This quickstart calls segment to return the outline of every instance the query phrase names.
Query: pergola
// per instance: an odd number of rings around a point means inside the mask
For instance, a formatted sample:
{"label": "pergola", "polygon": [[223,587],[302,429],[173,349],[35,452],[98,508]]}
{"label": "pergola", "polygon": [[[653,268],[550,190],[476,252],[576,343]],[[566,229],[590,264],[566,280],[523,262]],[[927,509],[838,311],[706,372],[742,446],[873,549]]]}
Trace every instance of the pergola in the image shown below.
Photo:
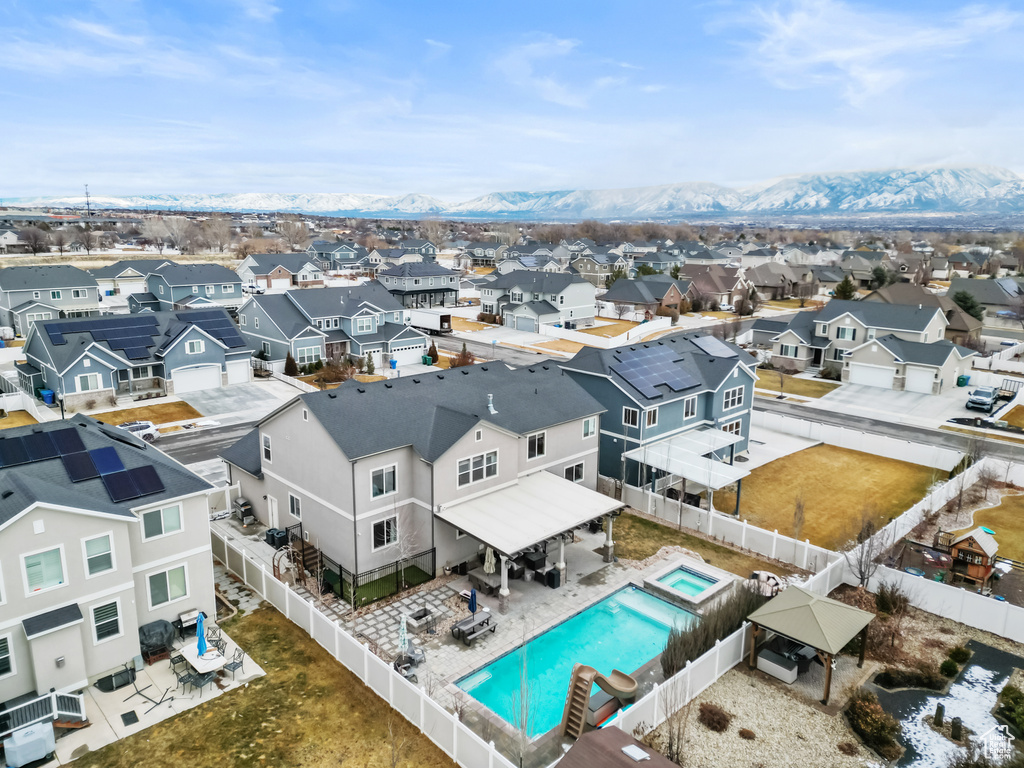
{"label": "pergola", "polygon": [[822,703],[827,704],[830,694],[833,658],[859,633],[861,638],[858,668],[863,666],[867,641],[867,628],[876,615],[795,586],[790,586],[763,606],[749,615],[748,619],[751,623],[751,646],[749,666],[756,667],[757,637],[760,630],[767,630],[814,649],[825,669],[825,682]]}

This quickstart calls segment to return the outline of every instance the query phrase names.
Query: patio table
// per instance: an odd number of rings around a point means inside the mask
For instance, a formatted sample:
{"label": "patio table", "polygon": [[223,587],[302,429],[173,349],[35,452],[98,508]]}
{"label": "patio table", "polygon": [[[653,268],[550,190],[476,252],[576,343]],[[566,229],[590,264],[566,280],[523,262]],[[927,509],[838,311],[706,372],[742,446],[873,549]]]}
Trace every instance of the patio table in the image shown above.
{"label": "patio table", "polygon": [[202,674],[219,670],[224,666],[227,661],[226,657],[211,645],[205,654],[199,656],[197,642],[186,646],[181,649],[181,654],[197,673]]}

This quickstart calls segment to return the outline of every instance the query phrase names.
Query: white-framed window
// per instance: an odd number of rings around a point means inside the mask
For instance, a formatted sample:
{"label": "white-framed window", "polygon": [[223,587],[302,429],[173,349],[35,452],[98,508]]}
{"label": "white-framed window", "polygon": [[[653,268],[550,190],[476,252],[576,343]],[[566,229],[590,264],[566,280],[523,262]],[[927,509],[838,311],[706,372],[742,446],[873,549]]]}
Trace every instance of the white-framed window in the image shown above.
{"label": "white-framed window", "polygon": [[583,482],[584,478],[584,462],[579,462],[564,469],[564,478],[572,482],[579,483]]}
{"label": "white-framed window", "polygon": [[597,425],[598,421],[596,416],[591,416],[583,420],[582,435],[583,438],[588,438],[597,434]]}
{"label": "white-framed window", "polygon": [[112,537],[110,532],[99,536],[83,540],[83,547],[86,566],[86,577],[92,577],[113,570],[115,566],[112,545]]}
{"label": "white-framed window", "polygon": [[183,528],[183,524],[180,505],[176,504],[159,509],[144,512],[142,516],[143,539],[148,540],[180,532]]}
{"label": "white-framed window", "polygon": [[458,461],[458,486],[460,487],[483,480],[497,475],[498,465],[498,459],[497,450],[481,454]]}
{"label": "white-framed window", "polygon": [[94,630],[95,644],[118,637],[123,634],[121,626],[119,600],[92,607],[91,611]]}
{"label": "white-framed window", "polygon": [[77,299],[86,298],[88,294],[86,289],[73,289],[72,293],[73,297]]}
{"label": "white-framed window", "polygon": [[261,343],[261,348],[264,354],[269,358],[271,351],[271,346],[269,342],[265,341]]}
{"label": "white-framed window", "polygon": [[460,529],[456,528],[455,533],[455,540],[459,540],[464,538],[466,537],[466,533]]}
{"label": "white-framed window", "polygon": [[874,340],[876,337],[876,329],[872,328],[867,328],[867,340]]}
{"label": "white-framed window", "polygon": [[0,678],[15,674],[16,670],[11,644],[11,634],[0,636]]}
{"label": "white-framed window", "polygon": [[836,334],[836,338],[842,340],[856,340],[856,328],[848,327],[838,327]]}
{"label": "white-framed window", "polygon": [[743,386],[726,390],[723,397],[723,409],[727,410],[739,407],[743,405]]}
{"label": "white-framed window", "polygon": [[510,301],[513,303],[523,303],[523,292],[512,292],[510,295]]}
{"label": "white-framed window", "polygon": [[323,327],[323,323],[322,319],[316,319],[315,324],[318,329],[322,329]]}
{"label": "white-framed window", "polygon": [[479,429],[475,431],[475,440],[476,442],[480,442],[482,440],[483,434],[482,430]]}
{"label": "white-framed window", "polygon": [[657,426],[658,420],[658,408],[656,407],[645,410],[645,426],[649,428]]}
{"label": "white-framed window", "polygon": [[186,354],[192,355],[197,354],[202,354],[205,346],[203,340],[199,339],[187,340]]}
{"label": "white-framed window", "polygon": [[297,348],[297,355],[296,360],[299,365],[302,365],[314,363],[321,357],[319,346],[308,346]]}
{"label": "white-framed window", "polygon": [[33,299],[38,300],[41,296],[40,291],[33,291]]}
{"label": "white-framed window", "polygon": [[376,498],[396,492],[396,465],[391,465],[373,470],[371,474],[371,497]]}
{"label": "white-framed window", "polygon": [[289,512],[293,517],[301,519],[301,499],[290,493],[288,494],[289,500]]}
{"label": "white-framed window", "polygon": [[259,329],[260,327],[259,323],[259,319],[258,317],[254,317],[254,329]]}
{"label": "white-framed window", "polygon": [[302,410],[302,419],[304,422],[308,422],[308,410],[304,408]]}
{"label": "white-framed window", "polygon": [[269,462],[272,462],[271,436],[267,434],[263,434],[262,439],[262,451],[263,459]]}
{"label": "white-framed window", "polygon": [[158,286],[159,292],[161,295],[164,294],[164,287],[162,284]]}
{"label": "white-framed window", "polygon": [[205,287],[205,292],[207,296],[213,296],[215,293],[215,286],[211,284],[207,284]]}
{"label": "white-framed window", "polygon": [[222,293],[226,293],[226,294],[234,292],[234,286],[230,284],[222,285]]}
{"label": "white-framed window", "polygon": [[247,325],[247,319],[245,315],[244,314],[239,316],[239,322],[242,327],[246,327]]}
{"label": "white-framed window", "polygon": [[396,515],[376,522],[373,525],[372,532],[373,536],[372,547],[373,551],[377,551],[398,542],[398,524]]}
{"label": "white-framed window", "polygon": [[62,295],[60,290],[50,290],[50,299],[57,300],[61,299]]}
{"label": "white-framed window", "polygon": [[373,331],[373,317],[361,317],[356,319],[355,324],[355,329],[356,333],[368,333]]}
{"label": "white-framed window", "polygon": [[199,289],[198,285],[193,285],[191,288],[191,292],[194,296],[195,295],[199,293]]}
{"label": "white-framed window", "polygon": [[147,580],[150,608],[182,600],[188,598],[187,566],[183,564],[173,568],[148,575]]}
{"label": "white-framed window", "polygon": [[686,419],[692,418],[696,415],[697,405],[697,396],[691,396],[684,399],[683,412],[683,418]]}
{"label": "white-framed window", "polygon": [[22,556],[25,578],[26,594],[33,594],[67,585],[63,546],[50,549],[28,554]]}
{"label": "white-framed window", "polygon": [[143,379],[150,378],[152,374],[150,366],[141,366],[132,369],[131,373],[132,379]]}
{"label": "white-framed window", "polygon": [[623,407],[622,418],[623,425],[626,427],[638,427],[639,423],[639,409],[628,407]]}
{"label": "white-framed window", "polygon": [[76,377],[78,390],[80,392],[86,392],[100,389],[100,374],[96,373],[91,373],[89,374],[83,374]]}
{"label": "white-framed window", "polygon": [[825,336],[827,336],[828,332],[828,325],[823,323],[820,326],[819,331],[820,335]]}
{"label": "white-framed window", "polygon": [[83,367],[87,368],[91,367],[91,359],[87,358],[83,360]]}
{"label": "white-framed window", "polygon": [[797,357],[798,349],[797,345],[780,344],[779,352],[780,356],[793,358]]}
{"label": "white-framed window", "polygon": [[719,427],[721,430],[730,434],[737,435],[741,434],[742,420],[735,420]]}
{"label": "white-framed window", "polygon": [[546,432],[541,432],[528,436],[528,459],[533,459],[546,456]]}

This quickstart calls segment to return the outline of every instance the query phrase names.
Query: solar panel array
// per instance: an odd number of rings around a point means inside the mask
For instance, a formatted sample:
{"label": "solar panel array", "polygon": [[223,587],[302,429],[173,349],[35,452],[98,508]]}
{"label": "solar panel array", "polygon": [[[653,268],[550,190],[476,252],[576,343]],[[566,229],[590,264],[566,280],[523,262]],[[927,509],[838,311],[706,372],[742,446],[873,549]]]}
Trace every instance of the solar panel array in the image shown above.
{"label": "solar panel array", "polygon": [[121,350],[127,358],[135,361],[150,358],[148,348],[156,345],[154,338],[158,333],[157,319],[151,315],[141,314],[133,314],[93,318],[88,318],[65,322],[46,322],[44,327],[52,344],[56,346],[66,345],[67,341],[65,334],[81,332],[89,332],[95,342],[105,342],[113,350]]}
{"label": "solar panel array", "polygon": [[245,347],[245,341],[241,336],[235,323],[222,311],[191,311],[193,312],[177,314],[177,318],[183,322],[192,323],[208,333],[229,348]]}
{"label": "solar panel array", "polygon": [[736,357],[735,351],[718,338],[711,336],[696,336],[691,338],[691,341],[699,348],[707,354],[713,357],[726,358],[732,358]]}
{"label": "solar panel array", "polygon": [[675,350],[661,345],[648,347],[644,346],[624,349],[616,353],[617,362],[610,368],[646,398],[651,399],[659,396],[658,385],[666,385],[674,391],[682,391],[698,384],[698,380],[678,366],[679,356]]}

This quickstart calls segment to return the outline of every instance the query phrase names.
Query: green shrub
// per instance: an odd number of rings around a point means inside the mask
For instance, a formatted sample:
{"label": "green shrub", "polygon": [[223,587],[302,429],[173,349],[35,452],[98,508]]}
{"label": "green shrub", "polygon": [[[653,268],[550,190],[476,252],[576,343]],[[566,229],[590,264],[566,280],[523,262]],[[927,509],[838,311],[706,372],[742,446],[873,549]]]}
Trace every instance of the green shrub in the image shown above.
{"label": "green shrub", "polygon": [[298,366],[291,353],[288,353],[285,360],[284,373],[288,376],[297,376],[299,372]]}
{"label": "green shrub", "polygon": [[889,583],[881,583],[875,598],[877,612],[892,615],[898,615],[904,612],[909,605],[909,598],[905,590],[897,582]]}
{"label": "green shrub", "polygon": [[738,733],[739,737],[746,740],[755,740],[756,736],[752,730],[743,728],[745,729],[739,729]]}
{"label": "green shrub", "polygon": [[939,669],[941,674],[946,677],[955,677],[959,671],[959,668],[956,662],[951,659],[946,659],[941,664]]}
{"label": "green shrub", "polygon": [[313,367],[315,371],[319,371],[320,370],[324,367],[324,363],[322,359],[317,359],[314,364]]}
{"label": "green shrub", "polygon": [[1019,730],[1024,730],[1024,693],[1014,685],[1006,685],[1000,693],[998,700],[999,706],[998,713]]}
{"label": "green shrub", "polygon": [[900,723],[883,709],[874,693],[860,689],[853,695],[846,711],[846,715],[852,729],[859,735],[866,745],[875,751],[885,760],[895,760],[903,753],[896,739],[901,733]]}
{"label": "green shrub", "polygon": [[884,689],[907,688],[923,688],[933,690],[942,690],[945,686],[946,680],[935,672],[934,668],[923,666],[917,669],[909,670],[894,668],[888,668],[879,673],[875,679],[875,683]]}
{"label": "green shrub", "polygon": [[435,366],[439,359],[439,354],[436,345],[436,343],[432,341],[431,345],[427,351],[427,355],[431,358],[432,361]]}
{"label": "green shrub", "polygon": [[732,716],[718,705],[708,702],[702,702],[699,708],[698,720],[709,729],[716,732],[724,732],[728,727],[731,721]]}
{"label": "green shrub", "polygon": [[969,660],[972,654],[966,647],[960,646],[956,646],[949,651],[948,656],[949,658],[958,664],[964,664]]}

